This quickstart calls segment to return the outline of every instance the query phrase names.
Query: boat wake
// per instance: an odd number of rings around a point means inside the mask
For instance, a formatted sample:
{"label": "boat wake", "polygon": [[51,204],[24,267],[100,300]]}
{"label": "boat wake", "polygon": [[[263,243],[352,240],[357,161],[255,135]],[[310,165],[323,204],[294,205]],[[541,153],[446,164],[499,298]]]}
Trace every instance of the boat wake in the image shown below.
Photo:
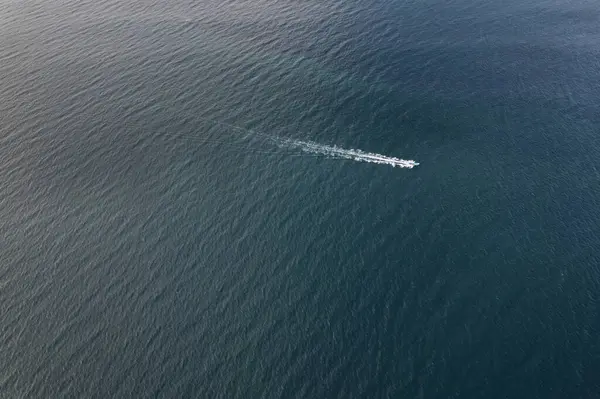
{"label": "boat wake", "polygon": [[365,152],[361,150],[353,149],[346,149],[335,146],[329,146],[320,144],[315,142],[290,139],[277,137],[273,137],[273,139],[279,147],[296,148],[304,152],[329,156],[335,158],[347,159],[355,161],[389,165],[393,167],[412,168],[420,164],[412,160],[406,160],[374,153]]}
{"label": "boat wake", "polygon": [[325,145],[310,141],[304,141],[263,133],[217,120],[206,118],[201,119],[245,133],[245,139],[256,138],[261,138],[271,142],[277,146],[284,149],[296,149],[306,153],[328,156],[333,158],[344,159],[377,164],[385,164],[394,167],[408,168],[411,169],[420,164],[412,160],[407,160],[383,155],[375,153],[371,153],[356,149],[345,149],[340,147]]}

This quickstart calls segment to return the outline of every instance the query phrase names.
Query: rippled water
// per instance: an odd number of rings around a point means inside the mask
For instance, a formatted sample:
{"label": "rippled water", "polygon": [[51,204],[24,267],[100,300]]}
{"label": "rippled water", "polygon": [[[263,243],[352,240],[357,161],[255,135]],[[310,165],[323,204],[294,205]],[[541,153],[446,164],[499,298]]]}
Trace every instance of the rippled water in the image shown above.
{"label": "rippled water", "polygon": [[[600,397],[600,255],[600,135],[600,6],[589,0],[489,1],[318,1],[144,2],[0,1],[0,397],[223,397],[590,398]],[[419,162],[413,169],[363,162],[326,151],[305,151],[302,142]]]}

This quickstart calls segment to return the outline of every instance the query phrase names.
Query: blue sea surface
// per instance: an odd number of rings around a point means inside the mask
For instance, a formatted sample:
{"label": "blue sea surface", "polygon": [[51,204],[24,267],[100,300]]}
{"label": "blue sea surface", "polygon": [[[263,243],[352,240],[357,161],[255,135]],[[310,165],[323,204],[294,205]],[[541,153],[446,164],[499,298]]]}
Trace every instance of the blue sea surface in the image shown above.
{"label": "blue sea surface", "polygon": [[[2,0],[0,4],[0,398],[118,398],[122,397],[283,398],[600,398],[600,4],[591,0],[367,0],[146,1]],[[367,162],[349,149],[419,162],[413,169]]]}

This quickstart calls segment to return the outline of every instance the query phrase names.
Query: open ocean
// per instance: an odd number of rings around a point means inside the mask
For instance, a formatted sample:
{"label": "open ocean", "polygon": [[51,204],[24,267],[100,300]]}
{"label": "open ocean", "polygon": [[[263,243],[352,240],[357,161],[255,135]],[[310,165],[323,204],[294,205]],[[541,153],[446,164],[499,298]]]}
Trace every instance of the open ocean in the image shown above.
{"label": "open ocean", "polygon": [[528,398],[600,398],[600,3],[596,0],[242,0],[234,1],[0,0],[0,398]]}

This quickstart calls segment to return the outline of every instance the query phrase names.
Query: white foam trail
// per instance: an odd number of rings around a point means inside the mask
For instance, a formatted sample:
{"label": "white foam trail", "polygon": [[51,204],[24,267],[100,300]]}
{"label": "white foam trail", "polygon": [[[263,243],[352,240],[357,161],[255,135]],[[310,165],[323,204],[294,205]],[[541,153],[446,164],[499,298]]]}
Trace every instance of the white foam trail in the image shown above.
{"label": "white foam trail", "polygon": [[274,137],[272,138],[279,146],[291,148],[297,148],[305,152],[316,154],[320,154],[338,158],[348,159],[363,162],[389,165],[393,167],[412,168],[420,164],[412,160],[406,160],[394,157],[389,157],[381,154],[365,152],[361,150],[353,149],[346,149],[335,146],[328,146],[309,141],[304,141]]}
{"label": "white foam trail", "polygon": [[395,167],[407,168],[411,169],[415,166],[421,165],[413,160],[406,160],[394,157],[390,157],[375,153],[371,153],[356,149],[346,149],[335,146],[324,145],[314,142],[297,140],[261,133],[256,131],[231,124],[208,118],[202,118],[202,119],[256,136],[266,138],[270,140],[280,147],[291,148],[296,148],[304,152],[320,155],[325,155],[333,157],[371,163],[382,164],[386,164]]}

